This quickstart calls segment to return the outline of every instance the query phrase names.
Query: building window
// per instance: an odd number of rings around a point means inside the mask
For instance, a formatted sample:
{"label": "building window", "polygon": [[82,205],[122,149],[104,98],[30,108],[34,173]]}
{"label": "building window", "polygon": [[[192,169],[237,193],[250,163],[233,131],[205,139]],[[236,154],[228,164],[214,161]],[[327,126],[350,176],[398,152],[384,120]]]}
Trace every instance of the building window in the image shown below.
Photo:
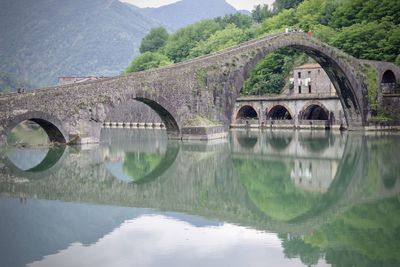
{"label": "building window", "polygon": [[308,71],[308,77],[312,76],[311,75],[311,71]]}
{"label": "building window", "polygon": [[318,74],[320,74],[320,69],[318,69]]}
{"label": "building window", "polygon": [[301,86],[298,86],[298,91],[300,95],[301,93]]}
{"label": "building window", "polygon": [[311,83],[310,85],[309,83],[308,88],[309,93],[311,93],[312,92],[311,87]]}
{"label": "building window", "polygon": [[301,78],[301,72],[298,72],[298,78]]}

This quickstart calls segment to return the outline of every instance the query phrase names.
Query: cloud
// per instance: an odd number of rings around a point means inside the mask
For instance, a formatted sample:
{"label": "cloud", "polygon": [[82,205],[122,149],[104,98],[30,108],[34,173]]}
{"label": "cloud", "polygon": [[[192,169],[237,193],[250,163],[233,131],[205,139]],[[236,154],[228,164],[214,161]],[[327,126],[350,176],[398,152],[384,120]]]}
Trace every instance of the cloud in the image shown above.
{"label": "cloud", "polygon": [[[28,265],[32,267],[38,266],[42,267],[53,266],[63,267],[72,266],[96,266],[100,267],[113,266],[246,266],[249,262],[253,266],[277,266],[304,266],[299,259],[288,259],[284,255],[280,239],[274,234],[225,223],[218,226],[197,227],[177,219],[160,215],[144,215],[133,220],[127,221],[118,228],[91,245],[85,246],[79,243],[72,244],[67,248],[53,255],[46,256],[41,260]],[[317,265],[322,266],[323,262]]]}

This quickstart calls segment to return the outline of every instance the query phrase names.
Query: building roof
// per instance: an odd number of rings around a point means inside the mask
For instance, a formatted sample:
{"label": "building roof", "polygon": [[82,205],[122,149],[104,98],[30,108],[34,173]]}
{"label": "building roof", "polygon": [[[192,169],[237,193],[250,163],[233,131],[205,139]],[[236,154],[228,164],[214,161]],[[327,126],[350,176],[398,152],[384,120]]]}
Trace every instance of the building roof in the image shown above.
{"label": "building roof", "polygon": [[318,64],[316,63],[312,63],[310,64],[306,64],[293,68],[296,69],[311,69],[320,68],[322,67]]}

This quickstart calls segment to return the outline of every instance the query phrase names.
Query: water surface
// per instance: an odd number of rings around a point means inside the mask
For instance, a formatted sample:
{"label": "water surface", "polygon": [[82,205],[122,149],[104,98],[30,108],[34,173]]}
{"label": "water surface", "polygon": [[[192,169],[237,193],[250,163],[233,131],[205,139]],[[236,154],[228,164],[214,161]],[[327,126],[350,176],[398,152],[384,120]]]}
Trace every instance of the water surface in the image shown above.
{"label": "water surface", "polygon": [[329,266],[400,266],[400,197],[400,167],[397,155],[400,150],[400,139],[399,135],[379,133],[370,135],[352,133],[332,133],[321,131],[232,131],[228,139],[209,142],[182,142],[168,141],[165,132],[157,130],[103,129],[100,145],[53,148],[10,148],[0,154],[0,266]]}

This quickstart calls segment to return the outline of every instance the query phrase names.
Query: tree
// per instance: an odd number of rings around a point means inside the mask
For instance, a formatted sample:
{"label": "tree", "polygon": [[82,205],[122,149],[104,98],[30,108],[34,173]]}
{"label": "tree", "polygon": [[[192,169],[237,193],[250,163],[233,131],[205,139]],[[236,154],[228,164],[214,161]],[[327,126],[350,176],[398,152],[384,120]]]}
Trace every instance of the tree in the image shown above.
{"label": "tree", "polygon": [[180,62],[184,60],[189,58],[190,50],[196,46],[200,41],[208,39],[212,34],[221,29],[220,24],[214,20],[204,20],[197,23],[184,28],[179,30],[174,34],[170,37],[164,49],[165,54],[174,62]]}
{"label": "tree", "polygon": [[257,5],[252,11],[252,16],[253,20],[257,23],[260,23],[264,21],[264,20],[273,16],[273,12],[272,12],[267,4],[263,4],[265,5]]}
{"label": "tree", "polygon": [[292,26],[296,25],[298,22],[298,20],[295,14],[295,10],[293,9],[287,9],[289,10],[284,10],[278,14],[272,17],[265,20],[264,21],[260,26],[259,24],[257,31],[257,35],[261,35],[266,33],[270,33],[275,31],[279,31],[283,32],[285,27]]}
{"label": "tree", "polygon": [[127,74],[128,73],[142,71],[146,70],[160,67],[165,66],[172,64],[172,63],[167,56],[161,54],[156,52],[145,52],[145,53],[135,58],[129,66],[128,66],[124,72]]}
{"label": "tree", "polygon": [[284,9],[288,9],[293,8],[299,5],[303,0],[275,0],[274,5],[273,3],[273,8],[275,13],[278,13]]}
{"label": "tree", "polygon": [[190,57],[195,57],[207,54],[221,50],[230,47],[234,46],[238,44],[243,40],[244,36],[244,31],[231,24],[230,24],[224,29],[216,32],[212,35],[205,41],[200,41],[190,52]]}
{"label": "tree", "polygon": [[333,45],[358,58],[376,60],[395,61],[396,56],[400,53],[400,30],[397,25],[387,21],[380,22],[382,23],[374,22],[367,22],[357,23],[342,29],[332,40]]}
{"label": "tree", "polygon": [[239,13],[234,13],[236,14],[230,14],[223,17],[219,17],[214,19],[214,21],[218,22],[220,24],[220,28],[226,28],[229,24],[233,24],[237,27],[241,29],[248,29],[252,26],[253,22],[251,17],[250,16]]}
{"label": "tree", "polygon": [[164,46],[168,39],[169,35],[165,28],[161,27],[157,27],[152,29],[149,34],[144,37],[141,43],[140,50],[141,53],[150,52],[155,52],[159,50],[160,48]]}

